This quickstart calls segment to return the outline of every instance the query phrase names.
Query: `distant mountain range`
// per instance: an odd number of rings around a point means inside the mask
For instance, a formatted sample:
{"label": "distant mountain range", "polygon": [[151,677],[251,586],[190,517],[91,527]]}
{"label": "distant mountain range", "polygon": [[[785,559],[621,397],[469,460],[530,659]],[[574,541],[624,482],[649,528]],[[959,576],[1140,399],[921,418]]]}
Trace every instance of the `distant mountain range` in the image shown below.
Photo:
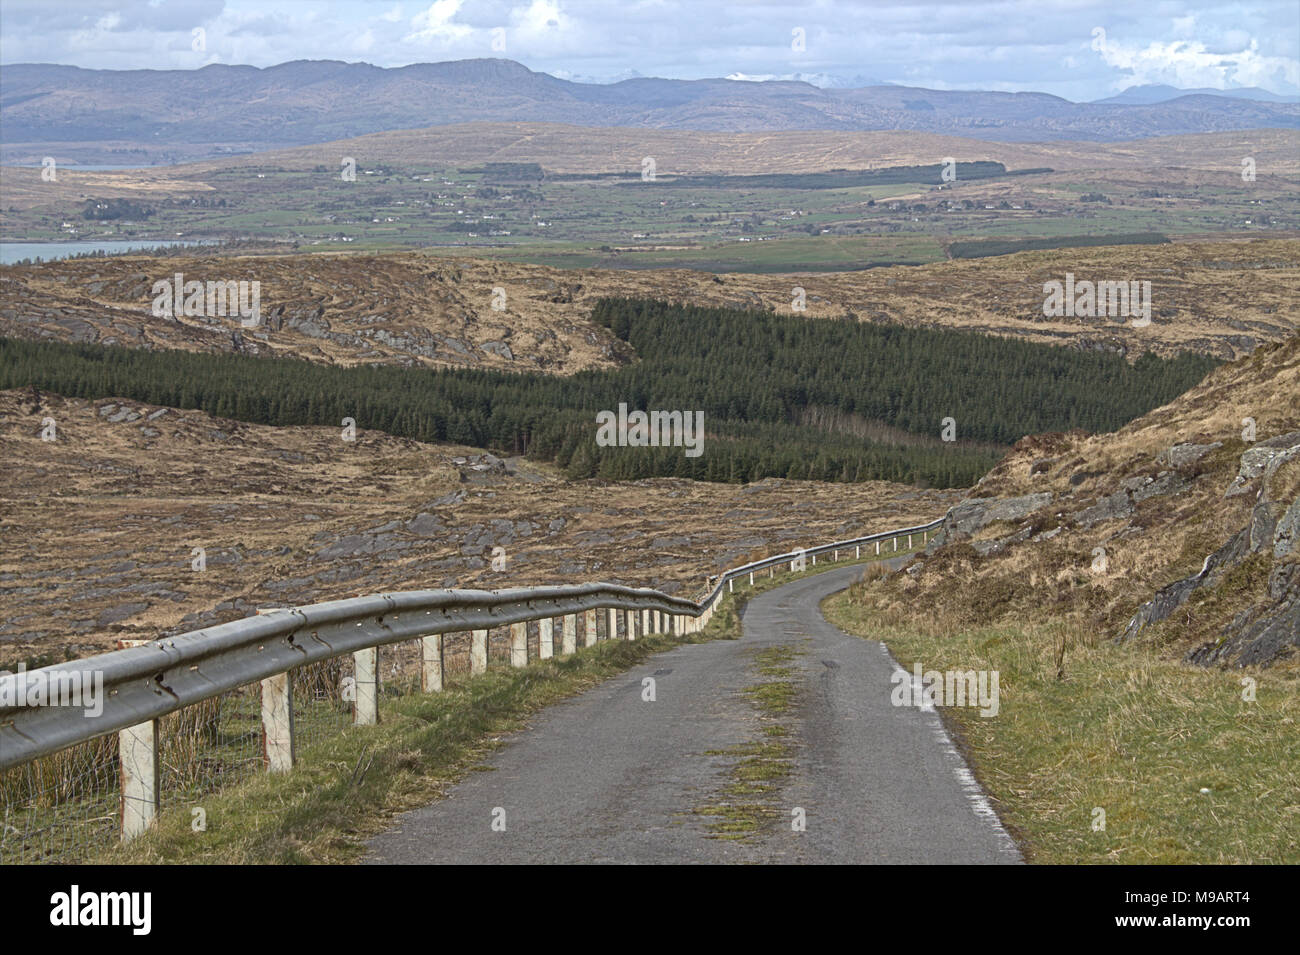
{"label": "distant mountain range", "polygon": [[[572,83],[503,59],[472,59],[386,69],[362,63],[294,61],[267,68],[214,65],[191,71],[114,71],[41,64],[0,66],[0,112],[5,160],[42,144],[64,144],[61,154],[76,154],[76,146],[113,145],[117,152],[155,153],[169,149],[197,156],[324,142],[375,132],[476,121],[551,121],[578,125],[726,131],[821,130],[913,130],[1011,142],[1066,140],[1116,141],[1154,136],[1260,128],[1300,128],[1300,105],[1264,91],[1200,91],[1168,98],[1166,88],[1137,87],[1101,103],[1075,103],[1047,94],[931,90],[891,85],[824,89],[802,81],[628,79],[610,84]],[[1248,92],[1274,101],[1241,98]]]}
{"label": "distant mountain range", "polygon": [[1200,96],[1207,95],[1274,103],[1300,103],[1300,96],[1289,96],[1277,94],[1259,87],[1245,87],[1219,90],[1210,88],[1182,89],[1165,85],[1142,85],[1129,87],[1117,95],[1096,101],[1096,104],[1145,105],[1166,102],[1183,96]]}

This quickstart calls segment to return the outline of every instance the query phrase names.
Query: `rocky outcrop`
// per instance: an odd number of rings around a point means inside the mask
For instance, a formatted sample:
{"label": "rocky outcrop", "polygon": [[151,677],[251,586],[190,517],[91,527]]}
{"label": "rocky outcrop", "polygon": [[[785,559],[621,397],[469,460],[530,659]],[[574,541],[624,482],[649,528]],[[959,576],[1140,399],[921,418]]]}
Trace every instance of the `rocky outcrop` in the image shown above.
{"label": "rocky outcrop", "polygon": [[946,544],[967,538],[979,530],[997,521],[1018,521],[1051,503],[1052,495],[1048,491],[1008,499],[986,498],[973,498],[962,501],[947,512],[943,523],[927,548],[927,553],[931,553]]}
{"label": "rocky outcrop", "polygon": [[1157,463],[1173,468],[1179,468],[1188,466],[1198,461],[1208,453],[1222,446],[1222,441],[1209,444],[1179,443],[1160,453],[1157,457]]}
{"label": "rocky outcrop", "polygon": [[1254,555],[1272,563],[1266,599],[1242,610],[1223,631],[1218,640],[1192,649],[1184,659],[1196,664],[1231,663],[1238,666],[1267,664],[1300,648],[1300,496],[1291,502],[1275,499],[1272,480],[1284,465],[1300,458],[1300,432],[1292,432],[1260,443],[1242,453],[1237,476],[1225,493],[1225,498],[1256,490],[1256,501],[1247,525],[1207,558],[1198,573],[1167,585],[1135,612],[1117,642],[1134,639],[1149,625],[1172,616],[1198,589],[1220,586],[1228,575]]}
{"label": "rocky outcrop", "polygon": [[1242,455],[1238,474],[1224,495],[1230,497],[1248,492],[1270,467],[1275,472],[1278,466],[1300,453],[1300,430],[1260,442],[1249,449]]}

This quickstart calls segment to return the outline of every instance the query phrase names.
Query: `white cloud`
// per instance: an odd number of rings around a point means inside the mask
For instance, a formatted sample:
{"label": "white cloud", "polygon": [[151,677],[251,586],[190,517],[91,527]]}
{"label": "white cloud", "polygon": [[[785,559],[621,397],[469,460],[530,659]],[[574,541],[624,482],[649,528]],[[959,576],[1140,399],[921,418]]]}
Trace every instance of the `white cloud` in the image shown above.
{"label": "white cloud", "polygon": [[409,42],[421,42],[440,41],[445,44],[451,41],[463,39],[473,33],[472,28],[466,25],[454,22],[454,18],[459,11],[463,0],[434,0],[428,9],[416,14],[411,21],[412,32],[402,39]]}
{"label": "white cloud", "polygon": [[567,49],[577,49],[581,47],[578,25],[560,6],[557,0],[532,0],[527,6],[512,9],[509,16],[510,26],[508,33],[513,48],[531,54],[554,53]]}
{"label": "white cloud", "polygon": [[1300,83],[1300,62],[1290,58],[1260,55],[1257,40],[1250,39],[1246,46],[1230,52],[1212,52],[1202,41],[1178,40],[1167,42],[1153,41],[1142,47],[1117,41],[1109,34],[1100,52],[1106,64],[1129,73],[1125,85],[1164,84],[1185,88],[1202,87],[1224,89],[1239,86],[1275,86],[1281,81],[1293,87]]}

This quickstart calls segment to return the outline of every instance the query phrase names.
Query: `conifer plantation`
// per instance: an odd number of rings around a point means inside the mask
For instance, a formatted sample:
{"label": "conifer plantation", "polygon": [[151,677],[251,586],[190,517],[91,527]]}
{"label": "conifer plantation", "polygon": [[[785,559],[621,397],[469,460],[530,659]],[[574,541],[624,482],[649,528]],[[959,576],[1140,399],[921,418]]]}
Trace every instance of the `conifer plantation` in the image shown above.
{"label": "conifer plantation", "polygon": [[[646,299],[603,299],[593,309],[593,320],[633,346],[637,359],[617,369],[583,372],[571,377],[463,369],[430,369],[375,365],[345,368],[301,361],[0,338],[0,388],[29,387],[73,397],[133,399],[261,424],[337,426],[349,416],[362,428],[425,441],[454,442],[554,462],[574,478],[634,479],[671,475],[705,481],[746,482],[769,477],[851,482],[877,479],[944,487],[973,485],[1021,435],[1068,430],[1110,431],[1189,389],[1218,363],[1189,353],[1168,360],[1149,353],[1131,364],[1119,357],[969,333],[694,306]],[[707,437],[701,457],[687,457],[681,448],[598,447],[595,414],[622,404],[634,410],[703,411]],[[956,442],[939,440],[944,418],[955,420]]]}

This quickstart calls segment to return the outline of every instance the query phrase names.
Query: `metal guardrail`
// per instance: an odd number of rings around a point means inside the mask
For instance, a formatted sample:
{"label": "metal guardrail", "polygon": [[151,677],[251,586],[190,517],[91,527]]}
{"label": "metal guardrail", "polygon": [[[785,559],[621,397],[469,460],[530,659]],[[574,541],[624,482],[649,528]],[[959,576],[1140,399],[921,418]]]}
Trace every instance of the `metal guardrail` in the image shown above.
{"label": "metal guardrail", "polygon": [[860,547],[869,544],[875,544],[921,534],[923,536],[936,529],[944,522],[942,517],[928,523],[830,543],[777,555],[731,569],[723,573],[712,590],[699,599],[702,606],[715,601],[726,584],[748,574],[811,557],[815,566],[816,556],[854,548],[859,552],[854,556],[860,556]]}
{"label": "metal guardrail", "polygon": [[[404,592],[346,599],[261,614],[120,650],[41,669],[58,673],[60,682],[83,685],[94,676],[102,679],[104,702],[102,715],[88,720],[80,710],[51,706],[0,706],[0,771],[103,734],[140,724],[229,691],[331,657],[435,634],[478,630],[599,609],[648,610],[677,615],[698,615],[702,609],[694,601],[606,583],[493,591],[445,590]],[[0,680],[15,681],[21,677],[13,674]],[[8,698],[0,687],[0,700]]]}
{"label": "metal guardrail", "polygon": [[[863,546],[887,542],[926,536],[943,522],[933,522],[784,553],[726,570],[698,601],[607,583],[500,590],[429,590],[373,595],[276,610],[137,646],[0,678],[0,770],[10,769],[115,731],[119,733],[123,838],[130,838],[148,827],[160,804],[157,722],[163,716],[251,684],[261,683],[264,758],[270,770],[287,770],[293,763],[292,689],[286,676],[299,667],[352,653],[357,681],[353,722],[363,724],[377,722],[378,647],[424,638],[427,669],[430,649],[438,656],[425,688],[442,689],[442,634],[472,632],[471,673],[486,671],[488,631],[511,625],[511,664],[527,664],[527,622],[539,621],[540,656],[553,656],[554,634],[560,632],[566,654],[576,647],[576,616],[585,613],[584,637],[588,646],[596,636],[596,611],[608,610],[607,636],[618,632],[614,612],[622,612],[625,638],[652,633],[690,633],[704,628],[735,579],[789,563],[794,564],[851,548],[859,558]],[[102,712],[93,717],[68,706],[31,705],[19,680],[76,685],[102,680]]]}

